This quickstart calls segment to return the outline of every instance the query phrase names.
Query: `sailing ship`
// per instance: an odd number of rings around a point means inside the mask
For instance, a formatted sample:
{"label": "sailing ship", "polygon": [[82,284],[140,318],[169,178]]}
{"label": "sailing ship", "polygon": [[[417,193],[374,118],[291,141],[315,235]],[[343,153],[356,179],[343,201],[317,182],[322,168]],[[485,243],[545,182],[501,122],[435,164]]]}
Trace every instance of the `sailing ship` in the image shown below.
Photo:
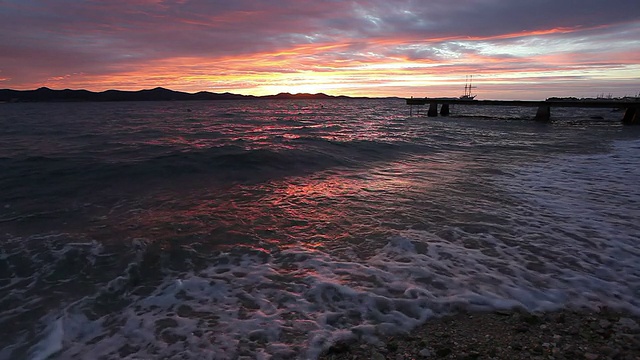
{"label": "sailing ship", "polygon": [[471,89],[475,88],[477,87],[472,86],[472,79],[473,75],[467,75],[465,81],[465,90],[464,95],[460,96],[459,99],[462,100],[474,100],[477,95],[471,93]]}

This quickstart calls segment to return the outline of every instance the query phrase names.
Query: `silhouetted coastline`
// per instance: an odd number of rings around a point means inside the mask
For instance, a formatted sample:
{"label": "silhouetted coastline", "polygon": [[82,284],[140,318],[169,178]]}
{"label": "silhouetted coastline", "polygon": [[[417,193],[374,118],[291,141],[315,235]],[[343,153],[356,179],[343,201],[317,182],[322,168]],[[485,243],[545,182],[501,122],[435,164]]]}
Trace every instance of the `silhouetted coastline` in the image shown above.
{"label": "silhouetted coastline", "polygon": [[286,93],[280,93],[276,95],[257,96],[228,93],[216,93],[204,91],[193,93],[181,92],[159,87],[144,90],[134,91],[108,90],[101,92],[94,92],[86,90],[73,90],[69,89],[55,90],[46,87],[42,87],[35,90],[22,90],[0,89],[0,102],[100,102],[123,101],[177,101],[200,100],[237,100],[260,99],[365,99],[366,97],[333,96],[322,93],[311,94],[305,93],[296,94]]}

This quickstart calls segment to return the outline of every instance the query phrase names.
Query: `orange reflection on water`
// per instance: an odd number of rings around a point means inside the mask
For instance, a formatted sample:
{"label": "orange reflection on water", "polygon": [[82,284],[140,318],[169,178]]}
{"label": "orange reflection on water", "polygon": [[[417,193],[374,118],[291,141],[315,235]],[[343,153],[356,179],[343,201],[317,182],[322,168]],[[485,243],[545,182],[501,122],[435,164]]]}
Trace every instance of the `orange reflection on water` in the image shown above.
{"label": "orange reflection on water", "polygon": [[185,190],[180,183],[174,188],[155,194],[145,209],[130,212],[117,223],[122,231],[143,238],[169,242],[177,246],[196,244],[215,249],[239,247],[251,248],[262,253],[294,247],[312,249],[341,246],[347,242],[358,242],[370,236],[376,236],[394,229],[403,229],[421,221],[416,202],[428,201],[430,193],[445,190],[465,172],[466,162],[459,159],[417,159],[408,157],[356,169],[334,168],[309,174],[220,187],[202,178],[202,183],[191,182]]}
{"label": "orange reflection on water", "polygon": [[306,247],[314,248],[326,245],[326,241],[336,241],[350,236],[349,230],[351,223],[350,218],[352,217],[349,199],[353,199],[357,196],[358,188],[354,181],[340,177],[335,176],[330,178],[309,179],[299,178],[285,184],[270,198],[271,206],[282,210],[283,220],[290,223],[290,230],[299,236],[304,237],[304,243]]}

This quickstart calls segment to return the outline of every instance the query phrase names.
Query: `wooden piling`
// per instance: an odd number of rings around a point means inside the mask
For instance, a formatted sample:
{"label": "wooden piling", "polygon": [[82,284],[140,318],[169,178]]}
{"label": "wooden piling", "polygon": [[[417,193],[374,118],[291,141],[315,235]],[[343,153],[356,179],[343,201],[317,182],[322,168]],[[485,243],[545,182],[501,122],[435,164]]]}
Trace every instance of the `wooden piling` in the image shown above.
{"label": "wooden piling", "polygon": [[625,125],[638,125],[640,124],[640,120],[639,116],[640,108],[630,107],[626,109],[622,122]]}
{"label": "wooden piling", "polygon": [[429,117],[436,117],[438,116],[438,112],[437,108],[438,104],[437,102],[431,102],[430,105],[427,115]]}
{"label": "wooden piling", "polygon": [[541,105],[543,106],[539,106],[536,114],[534,120],[538,122],[549,122],[551,121],[550,116],[550,106],[549,106]]}
{"label": "wooden piling", "polygon": [[449,104],[442,104],[440,112],[441,117],[442,116],[449,116],[450,113]]}

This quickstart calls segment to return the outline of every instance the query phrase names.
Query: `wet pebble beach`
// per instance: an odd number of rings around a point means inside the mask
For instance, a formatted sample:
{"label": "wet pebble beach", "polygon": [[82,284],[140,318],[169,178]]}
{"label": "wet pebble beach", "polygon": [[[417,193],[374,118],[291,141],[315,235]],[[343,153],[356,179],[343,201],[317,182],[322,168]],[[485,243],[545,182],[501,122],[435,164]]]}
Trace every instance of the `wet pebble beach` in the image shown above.
{"label": "wet pebble beach", "polygon": [[577,359],[593,360],[616,359],[632,360],[640,359],[640,316],[608,309],[600,309],[599,311],[579,310],[567,310],[545,313],[532,313],[513,311],[478,313],[461,313],[432,320],[420,327],[404,335],[388,337],[376,344],[359,342],[334,344],[320,359],[330,360],[363,359],[452,359],[463,360],[486,359]]}

